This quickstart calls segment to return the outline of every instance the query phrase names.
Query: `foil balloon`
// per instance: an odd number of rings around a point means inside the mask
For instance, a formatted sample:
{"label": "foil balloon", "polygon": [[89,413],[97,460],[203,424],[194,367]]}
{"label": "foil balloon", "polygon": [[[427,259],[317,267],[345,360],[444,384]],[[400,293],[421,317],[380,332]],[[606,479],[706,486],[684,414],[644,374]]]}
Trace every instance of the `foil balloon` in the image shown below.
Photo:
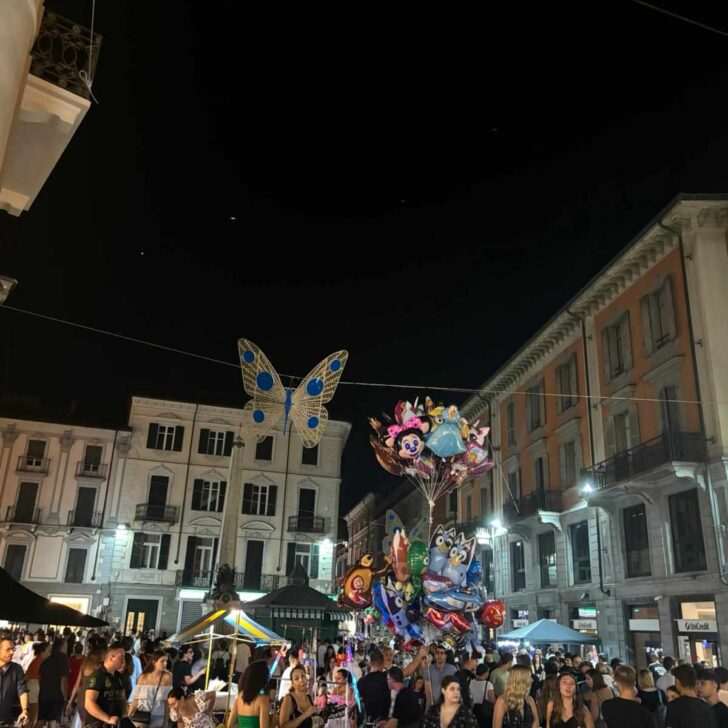
{"label": "foil balloon", "polygon": [[384,623],[393,635],[399,635],[421,639],[423,634],[417,625],[411,624],[407,615],[406,604],[403,594],[401,583],[393,581],[391,575],[386,578],[385,583],[375,582],[373,589],[373,602],[381,614]]}
{"label": "foil balloon", "polygon": [[495,629],[499,627],[504,623],[506,608],[504,604],[498,600],[489,600],[484,603],[482,611],[480,613],[480,622],[486,627],[490,629]]}
{"label": "foil balloon", "polygon": [[461,531],[451,546],[449,552],[447,562],[442,569],[441,575],[450,580],[454,586],[465,586],[467,583],[467,576],[469,568],[474,558],[476,546],[476,538],[465,539],[464,535]]}
{"label": "foil balloon", "polygon": [[372,554],[366,553],[360,558],[359,562],[346,572],[342,580],[343,591],[340,597],[340,602],[345,606],[360,609],[370,606],[372,602],[372,585],[376,574],[373,569],[374,561]]}
{"label": "foil balloon", "polygon": [[429,546],[429,562],[428,569],[431,574],[441,575],[448,562],[450,551],[456,540],[456,533],[454,528],[445,530],[442,525],[438,525],[432,535]]}
{"label": "foil balloon", "polygon": [[422,576],[422,587],[425,594],[429,594],[452,588],[452,582],[445,577],[435,574],[428,570],[426,570]]}
{"label": "foil balloon", "polygon": [[421,576],[428,562],[428,549],[424,542],[417,540],[413,540],[410,544],[408,552],[408,563],[411,581],[418,590],[421,589]]}
{"label": "foil balloon", "polygon": [[484,600],[476,591],[466,588],[450,587],[452,588],[442,590],[429,594],[425,598],[425,604],[442,611],[451,612],[476,612],[483,606]]}
{"label": "foil balloon", "polygon": [[482,583],[483,574],[480,562],[475,558],[471,563],[467,575],[467,587],[475,587]]}
{"label": "foil balloon", "polygon": [[428,607],[425,612],[425,618],[432,624],[439,629],[445,630],[449,629],[453,629],[459,632],[466,632],[470,630],[471,626],[470,622],[463,616],[455,612],[446,612],[438,610],[432,607]]}
{"label": "foil balloon", "polygon": [[404,529],[397,529],[393,536],[389,556],[393,572],[396,578],[400,582],[405,582],[409,580],[410,572],[408,562],[408,551],[410,545],[405,533]]}
{"label": "foil balloon", "polygon": [[364,615],[363,619],[366,624],[371,624],[375,623],[378,613],[375,607],[367,607],[364,611]]}
{"label": "foil balloon", "polygon": [[427,435],[425,439],[428,449],[436,455],[442,458],[452,457],[464,453],[467,449],[462,437],[460,411],[453,405],[443,410],[436,428]]}

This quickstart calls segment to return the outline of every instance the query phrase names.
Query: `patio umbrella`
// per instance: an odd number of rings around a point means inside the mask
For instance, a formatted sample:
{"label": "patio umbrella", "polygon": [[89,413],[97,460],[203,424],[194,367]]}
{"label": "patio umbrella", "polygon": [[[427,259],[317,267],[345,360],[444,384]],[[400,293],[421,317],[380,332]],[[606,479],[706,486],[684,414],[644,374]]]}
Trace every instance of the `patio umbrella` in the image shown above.
{"label": "patio umbrella", "polygon": [[533,623],[505,634],[498,635],[498,639],[521,640],[537,644],[592,644],[600,641],[598,637],[593,637],[548,619],[542,619]]}

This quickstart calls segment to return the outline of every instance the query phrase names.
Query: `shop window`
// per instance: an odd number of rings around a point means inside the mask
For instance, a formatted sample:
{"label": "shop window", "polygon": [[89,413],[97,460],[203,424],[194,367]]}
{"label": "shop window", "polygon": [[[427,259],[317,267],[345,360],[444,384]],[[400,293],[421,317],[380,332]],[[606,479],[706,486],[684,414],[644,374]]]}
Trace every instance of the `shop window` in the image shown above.
{"label": "shop window", "polygon": [[675,571],[679,573],[705,570],[707,566],[702,532],[697,488],[670,496],[669,501]]}
{"label": "shop window", "polygon": [[644,503],[622,510],[625,544],[626,574],[630,578],[650,575],[651,571],[648,535],[645,508]]}
{"label": "shop window", "polygon": [[591,573],[590,550],[588,526],[588,521],[570,525],[571,547],[572,555],[573,577],[574,584],[587,583],[591,582]]}

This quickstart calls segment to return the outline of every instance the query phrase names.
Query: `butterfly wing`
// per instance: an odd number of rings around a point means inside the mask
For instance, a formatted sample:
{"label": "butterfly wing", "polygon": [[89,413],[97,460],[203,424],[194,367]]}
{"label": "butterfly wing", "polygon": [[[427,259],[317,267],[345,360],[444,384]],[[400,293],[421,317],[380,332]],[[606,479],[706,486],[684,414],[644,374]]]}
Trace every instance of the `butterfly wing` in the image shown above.
{"label": "butterfly wing", "polygon": [[311,370],[292,395],[290,416],[294,426],[305,447],[312,447],[318,444],[325,430],[328,419],[328,412],[323,405],[332,399],[344,369],[348,356],[347,351],[339,351],[330,355]]}
{"label": "butterfly wing", "polygon": [[396,530],[404,530],[404,526],[398,515],[393,510],[387,509],[385,516],[385,534],[382,540],[382,552],[387,555],[389,554],[394,534]]}
{"label": "butterfly wing", "polygon": [[284,413],[285,391],[278,374],[260,348],[249,340],[241,338],[238,343],[244,390],[252,399],[245,405],[242,428],[260,442],[280,420]]}

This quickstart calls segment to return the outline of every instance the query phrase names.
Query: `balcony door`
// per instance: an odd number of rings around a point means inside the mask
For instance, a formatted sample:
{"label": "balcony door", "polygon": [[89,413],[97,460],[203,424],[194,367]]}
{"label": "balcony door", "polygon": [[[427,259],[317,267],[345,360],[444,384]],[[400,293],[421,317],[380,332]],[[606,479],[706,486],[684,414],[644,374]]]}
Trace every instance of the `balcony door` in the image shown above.
{"label": "balcony door", "polygon": [[45,456],[46,442],[43,440],[36,440],[30,439],[28,443],[26,456],[27,460],[27,465],[31,468],[41,468],[43,459]]}
{"label": "balcony door", "polygon": [[167,496],[169,480],[166,476],[152,476],[151,478],[147,508],[147,514],[148,518],[164,518],[166,503],[167,505]]}
{"label": "balcony door", "polygon": [[245,590],[256,591],[260,591],[262,569],[263,551],[264,544],[262,541],[248,540],[247,545],[245,566],[243,587]]}
{"label": "balcony door", "polygon": [[7,546],[5,554],[4,567],[10,576],[17,581],[21,579],[22,575],[26,552],[26,545],[21,545],[12,544]]}
{"label": "balcony door", "polygon": [[316,491],[314,489],[303,488],[299,489],[298,512],[298,527],[302,530],[308,530],[313,529],[314,524],[315,506]]}
{"label": "balcony door", "polygon": [[15,519],[16,522],[25,523],[32,523],[34,520],[34,515],[36,506],[38,487],[38,483],[21,482],[16,506]]}
{"label": "balcony door", "polygon": [[99,473],[103,451],[103,447],[95,445],[86,445],[83,463],[83,473],[94,474]]}
{"label": "balcony door", "polygon": [[96,496],[96,489],[92,487],[79,486],[73,526],[84,526],[89,527],[93,525],[93,519]]}

